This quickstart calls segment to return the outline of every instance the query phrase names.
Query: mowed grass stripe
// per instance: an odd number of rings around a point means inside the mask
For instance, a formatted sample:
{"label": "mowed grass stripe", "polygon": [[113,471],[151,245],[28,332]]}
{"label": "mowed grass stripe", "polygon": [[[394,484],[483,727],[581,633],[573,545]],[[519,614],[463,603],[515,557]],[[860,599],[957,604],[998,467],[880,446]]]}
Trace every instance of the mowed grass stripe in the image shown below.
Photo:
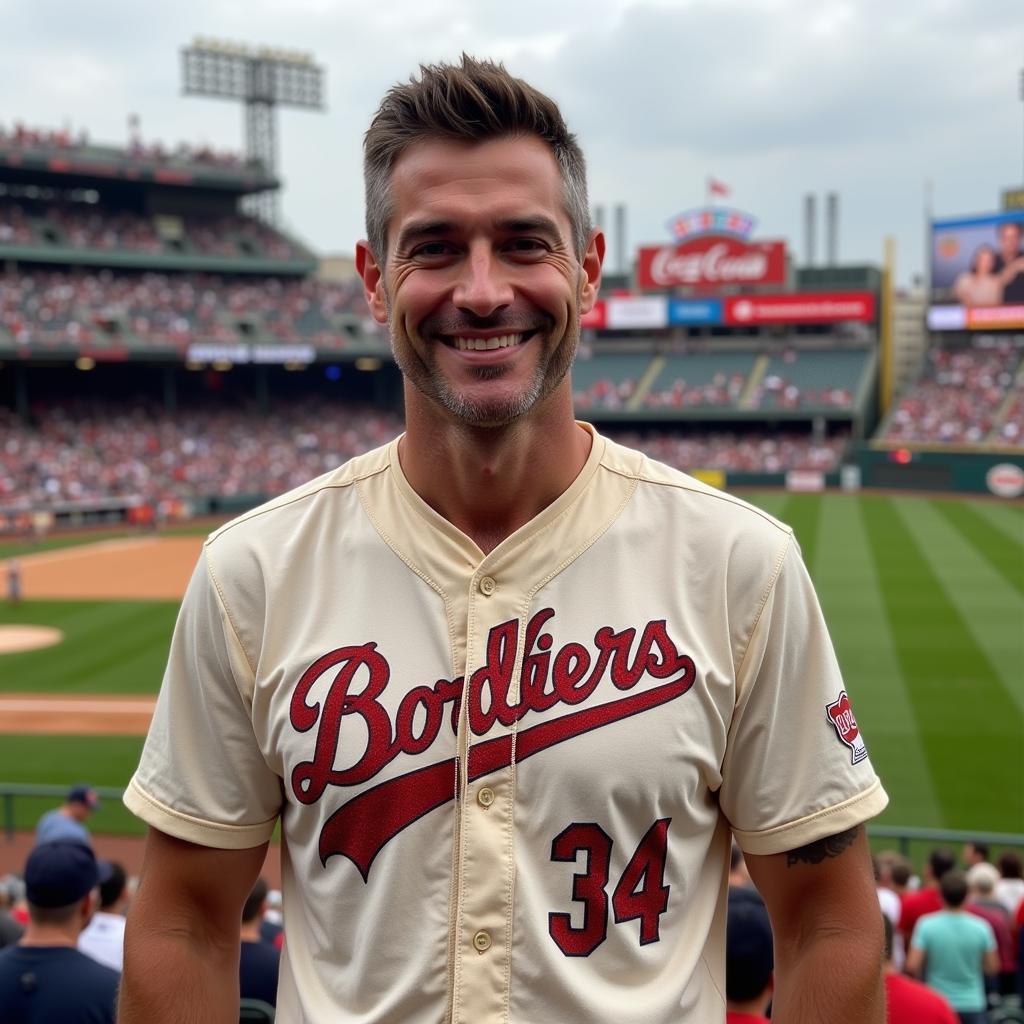
{"label": "mowed grass stripe", "polygon": [[861,498],[865,524],[884,603],[891,624],[897,653],[938,799],[948,827],[1016,832],[1024,815],[1024,791],[1019,785],[1021,766],[1021,714],[1001,683],[993,665],[974,638],[891,499],[867,496]]}
{"label": "mowed grass stripe", "polygon": [[990,501],[977,501],[969,505],[980,519],[990,527],[1002,534],[1008,543],[1014,544],[1024,547],[1024,506]]}
{"label": "mowed grass stripe", "polygon": [[178,607],[175,602],[65,602],[27,601],[16,607],[3,609],[0,622],[52,626],[65,633],[64,640],[56,646],[23,653],[0,655],[0,692],[129,693],[156,693],[162,677]]}
{"label": "mowed grass stripe", "polygon": [[936,794],[886,612],[857,497],[831,494],[822,498],[817,540],[819,553],[816,570],[816,587],[860,728],[864,734],[871,759],[891,799],[882,817],[882,822],[920,827],[939,827],[944,824],[942,809]]}
{"label": "mowed grass stripe", "polygon": [[[902,516],[908,529],[912,530],[922,553],[926,556],[950,603],[957,611],[966,628],[995,671],[1002,686],[1024,717],[1024,680],[1021,675],[1024,657],[1024,598],[985,560],[979,557],[976,548],[968,541],[938,512],[934,501],[922,502],[901,498],[894,500],[894,506]],[[1024,738],[1024,718],[1020,734]]]}
{"label": "mowed grass stripe", "polygon": [[[96,786],[124,789],[138,764],[143,742],[143,737],[97,736],[4,735],[0,741],[0,783],[51,784],[69,788],[76,783],[86,781]],[[145,828],[118,800],[105,800],[98,812],[91,817],[88,826],[94,834],[109,833],[141,834]],[[15,822],[18,829],[33,829],[42,814],[60,803],[59,799],[18,797],[15,803]]]}
{"label": "mowed grass stripe", "polygon": [[822,500],[822,495],[791,495],[780,509],[778,517],[792,528],[801,550],[804,561],[812,577],[816,579],[817,559],[817,543],[819,527],[819,516]]}
{"label": "mowed grass stripe", "polygon": [[1024,542],[1015,543],[1000,530],[993,529],[992,524],[980,515],[976,507],[965,503],[945,500],[936,500],[931,503],[933,509],[940,514],[1017,593],[1024,594]]}

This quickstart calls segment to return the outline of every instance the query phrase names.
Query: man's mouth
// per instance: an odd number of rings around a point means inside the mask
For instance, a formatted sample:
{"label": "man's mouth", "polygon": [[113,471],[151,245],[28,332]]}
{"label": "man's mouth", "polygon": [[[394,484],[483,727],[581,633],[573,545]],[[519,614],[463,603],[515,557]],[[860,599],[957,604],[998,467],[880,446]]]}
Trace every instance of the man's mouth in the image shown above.
{"label": "man's mouth", "polygon": [[533,329],[525,332],[513,333],[488,337],[442,336],[443,343],[459,351],[485,351],[502,349],[514,347],[528,340],[536,333]]}

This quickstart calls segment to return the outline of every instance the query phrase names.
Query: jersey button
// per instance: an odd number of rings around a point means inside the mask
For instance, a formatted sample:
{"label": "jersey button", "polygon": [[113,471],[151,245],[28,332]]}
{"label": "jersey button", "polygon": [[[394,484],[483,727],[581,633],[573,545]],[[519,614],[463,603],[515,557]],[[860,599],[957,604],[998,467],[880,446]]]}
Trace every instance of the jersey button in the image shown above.
{"label": "jersey button", "polygon": [[485,596],[489,597],[496,591],[496,582],[491,576],[483,576],[479,582],[479,591]]}
{"label": "jersey button", "polygon": [[481,787],[477,793],[477,801],[479,805],[485,808],[489,807],[494,803],[495,795],[493,789],[486,787]]}
{"label": "jersey button", "polygon": [[486,952],[491,947],[491,938],[488,932],[481,930],[476,933],[473,937],[473,944],[476,950],[480,953]]}

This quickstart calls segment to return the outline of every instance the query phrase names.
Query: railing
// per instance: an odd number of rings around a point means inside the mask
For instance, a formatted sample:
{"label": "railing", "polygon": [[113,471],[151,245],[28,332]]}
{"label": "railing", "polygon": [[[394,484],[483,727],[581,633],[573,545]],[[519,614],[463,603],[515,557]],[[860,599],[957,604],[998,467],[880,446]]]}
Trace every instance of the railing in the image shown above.
{"label": "railing", "polygon": [[[911,842],[927,842],[949,844],[972,842],[986,843],[991,847],[1024,847],[1024,834],[893,826],[869,824],[867,829],[870,839],[895,839],[903,855],[908,855]],[[0,797],[4,832],[7,840],[13,840],[15,832],[14,804],[17,797],[49,798],[61,801],[67,796],[68,787],[59,785],[42,785],[0,782]],[[123,793],[122,789],[111,787],[93,787],[100,798],[120,803]]]}
{"label": "railing", "polygon": [[[4,833],[8,841],[13,841],[15,833],[15,818],[14,805],[17,797],[50,798],[62,803],[66,798],[70,788],[66,785],[28,784],[0,782],[0,801],[2,801],[2,814]],[[121,801],[123,789],[111,787],[92,787],[101,800]]]}

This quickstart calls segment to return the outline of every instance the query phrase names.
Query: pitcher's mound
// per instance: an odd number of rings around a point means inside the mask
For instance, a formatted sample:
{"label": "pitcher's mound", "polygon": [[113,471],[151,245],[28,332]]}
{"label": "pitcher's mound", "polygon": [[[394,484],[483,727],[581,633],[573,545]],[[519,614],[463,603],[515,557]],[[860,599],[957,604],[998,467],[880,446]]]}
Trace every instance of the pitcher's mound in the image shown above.
{"label": "pitcher's mound", "polygon": [[64,634],[58,629],[45,626],[23,625],[0,625],[0,655],[35,650],[55,645],[61,642]]}

